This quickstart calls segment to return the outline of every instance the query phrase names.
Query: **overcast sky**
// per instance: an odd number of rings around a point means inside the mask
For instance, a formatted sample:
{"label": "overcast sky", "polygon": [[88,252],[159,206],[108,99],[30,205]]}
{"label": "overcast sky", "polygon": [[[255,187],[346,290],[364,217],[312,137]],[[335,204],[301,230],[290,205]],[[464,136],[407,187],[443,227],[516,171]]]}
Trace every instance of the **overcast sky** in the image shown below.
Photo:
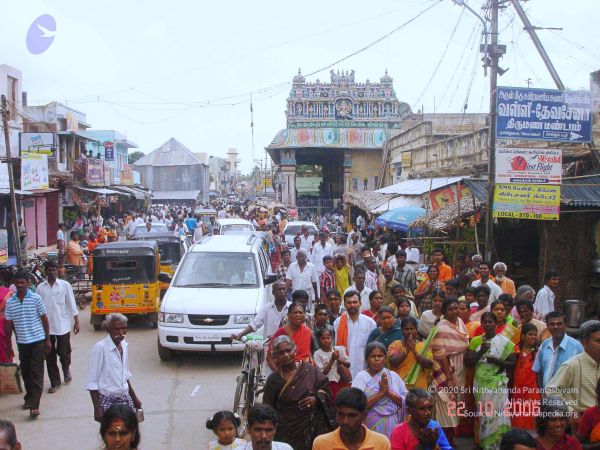
{"label": "overcast sky", "polygon": [[[344,0],[318,1],[232,0],[228,1],[184,0],[177,1],[71,0],[51,1],[31,0],[14,1],[0,0],[3,22],[0,28],[0,61],[23,71],[23,88],[28,92],[30,105],[59,100],[87,114],[87,120],[95,129],[113,129],[126,134],[147,154],[172,136],[194,151],[223,157],[230,146],[240,151],[243,171],[250,171],[253,158],[264,158],[264,148],[285,124],[285,100],[298,67],[305,73],[313,72],[359,50],[434,5],[415,20],[372,47],[334,66],[336,70],[356,70],[356,81],[378,81],[387,67],[399,99],[410,104],[414,111],[461,112],[466,101],[468,113],[487,111],[489,78],[484,78],[478,51],[481,29],[478,19],[449,0]],[[532,0],[523,3],[534,25],[564,29],[538,32],[564,83],[571,89],[589,88],[589,72],[600,69],[600,0]],[[533,87],[555,87],[511,6],[501,14],[501,43],[507,44],[507,54],[500,64],[509,70],[499,81],[499,85],[526,86],[529,78]],[[52,14],[57,24],[55,40],[46,52],[34,56],[27,50],[25,39],[30,24],[41,14]],[[254,91],[254,153],[251,144],[249,94]],[[329,68],[308,78],[329,81]],[[479,12],[484,0],[467,0]]]}

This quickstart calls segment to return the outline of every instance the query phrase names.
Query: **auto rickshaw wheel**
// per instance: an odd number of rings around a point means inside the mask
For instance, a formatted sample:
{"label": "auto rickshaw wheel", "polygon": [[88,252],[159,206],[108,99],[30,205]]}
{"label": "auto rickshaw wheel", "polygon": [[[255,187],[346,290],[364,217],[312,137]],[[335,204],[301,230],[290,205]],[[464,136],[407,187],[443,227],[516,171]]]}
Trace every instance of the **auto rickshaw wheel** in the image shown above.
{"label": "auto rickshaw wheel", "polygon": [[90,324],[92,324],[95,331],[97,331],[101,330],[103,321],[104,321],[104,315],[100,314],[91,314],[90,317]]}
{"label": "auto rickshaw wheel", "polygon": [[172,350],[162,346],[160,343],[160,339],[158,337],[157,340],[157,344],[158,354],[161,361],[168,361],[172,360],[175,356],[175,351]]}

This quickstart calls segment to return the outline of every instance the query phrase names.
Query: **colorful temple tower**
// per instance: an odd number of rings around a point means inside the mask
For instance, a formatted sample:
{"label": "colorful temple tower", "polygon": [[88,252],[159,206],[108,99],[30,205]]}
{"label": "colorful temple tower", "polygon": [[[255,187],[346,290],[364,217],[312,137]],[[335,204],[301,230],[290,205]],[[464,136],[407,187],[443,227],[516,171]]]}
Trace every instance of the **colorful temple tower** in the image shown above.
{"label": "colorful temple tower", "polygon": [[297,199],[296,172],[297,165],[317,165],[322,167],[322,180],[319,190],[319,197],[334,207],[342,202],[343,194],[350,191],[375,189],[381,172],[382,150],[384,142],[404,129],[403,122],[414,117],[409,105],[398,100],[393,87],[393,80],[386,71],[379,83],[372,83],[368,79],[363,83],[355,82],[355,72],[330,72],[330,83],[318,81],[308,83],[299,70],[293,81],[286,109],[287,128],[279,131],[271,143],[266,149],[274,162],[279,166],[279,199],[285,203],[302,206],[302,199]]}

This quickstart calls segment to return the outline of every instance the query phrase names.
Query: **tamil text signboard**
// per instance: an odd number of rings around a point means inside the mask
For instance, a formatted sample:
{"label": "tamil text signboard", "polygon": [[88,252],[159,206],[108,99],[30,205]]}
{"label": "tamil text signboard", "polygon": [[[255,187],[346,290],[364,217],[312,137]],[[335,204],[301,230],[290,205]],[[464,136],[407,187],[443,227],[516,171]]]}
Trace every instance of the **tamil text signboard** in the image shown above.
{"label": "tamil text signboard", "polygon": [[86,183],[90,186],[105,186],[104,173],[104,162],[101,160],[86,159]]}
{"label": "tamil text signboard", "polygon": [[494,198],[492,216],[499,218],[549,220],[558,220],[560,209],[560,185],[554,185],[510,184],[496,184],[494,191]]}
{"label": "tamil text signboard", "polygon": [[591,142],[592,114],[592,103],[590,91],[566,91],[547,89],[539,89],[508,87],[497,87],[497,107],[496,138],[501,139],[534,140],[566,142]]}
{"label": "tamil text signboard", "polygon": [[22,152],[21,159],[21,190],[28,190],[49,189],[48,158],[46,154],[27,152]]}
{"label": "tamil text signboard", "polygon": [[545,149],[527,148],[518,148],[500,147],[496,149],[496,164],[495,183],[502,183],[535,184],[560,184],[562,175],[562,151],[559,149],[543,148]]}

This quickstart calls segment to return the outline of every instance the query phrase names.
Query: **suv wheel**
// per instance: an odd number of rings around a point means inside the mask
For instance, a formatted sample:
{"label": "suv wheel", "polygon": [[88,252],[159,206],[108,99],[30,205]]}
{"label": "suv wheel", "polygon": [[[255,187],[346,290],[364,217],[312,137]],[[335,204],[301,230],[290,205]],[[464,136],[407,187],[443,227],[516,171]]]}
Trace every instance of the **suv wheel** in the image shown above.
{"label": "suv wheel", "polygon": [[162,362],[163,361],[169,361],[173,359],[175,355],[175,351],[172,350],[162,346],[160,343],[160,340],[157,340],[157,345],[158,355]]}

